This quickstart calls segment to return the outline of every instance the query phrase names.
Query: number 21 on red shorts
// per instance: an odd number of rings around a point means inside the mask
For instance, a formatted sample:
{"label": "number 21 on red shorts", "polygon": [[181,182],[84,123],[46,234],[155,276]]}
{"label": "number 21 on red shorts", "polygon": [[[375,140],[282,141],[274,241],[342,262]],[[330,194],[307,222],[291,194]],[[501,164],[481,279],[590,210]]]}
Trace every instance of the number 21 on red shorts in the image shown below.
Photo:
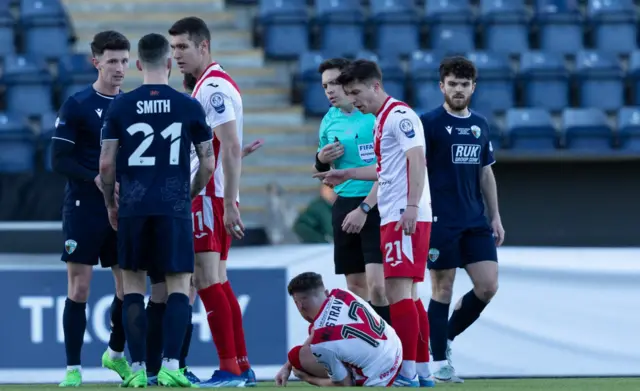
{"label": "number 21 on red shorts", "polygon": [[390,222],[380,227],[381,241],[381,249],[384,261],[384,274],[385,278],[411,278],[416,282],[423,282],[426,270],[427,260],[429,249],[429,244],[431,228],[431,222],[419,222],[416,223],[416,231],[411,235],[405,235],[402,228],[395,230],[396,222]]}

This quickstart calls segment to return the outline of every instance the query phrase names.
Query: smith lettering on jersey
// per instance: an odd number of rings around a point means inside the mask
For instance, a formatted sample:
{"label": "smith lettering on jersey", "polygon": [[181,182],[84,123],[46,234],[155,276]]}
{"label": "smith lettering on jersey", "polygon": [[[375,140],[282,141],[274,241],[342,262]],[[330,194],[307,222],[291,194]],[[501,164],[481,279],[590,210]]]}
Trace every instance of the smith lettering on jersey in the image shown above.
{"label": "smith lettering on jersey", "polygon": [[458,117],[447,112],[442,106],[421,116],[427,144],[427,162],[435,162],[427,165],[430,183],[434,216],[439,224],[450,226],[467,226],[482,225],[486,223],[480,185],[481,171],[484,167],[495,163],[492,146],[489,137],[489,126],[485,118],[473,111],[466,117]]}
{"label": "smith lettering on jersey", "polygon": [[338,289],[333,289],[327,298],[311,327],[313,335],[310,346],[312,352],[318,362],[324,365],[333,381],[341,381],[351,374],[358,386],[387,386],[394,380],[402,361],[402,345],[394,329],[381,319],[368,303],[349,291]]}
{"label": "smith lettering on jersey", "polygon": [[190,151],[193,143],[197,144],[212,139],[211,130],[206,123],[204,113],[198,102],[166,85],[144,85],[115,99],[106,117],[102,136],[103,140],[114,139],[119,140],[120,149],[117,162],[117,170],[120,175],[119,217],[162,215],[187,219],[191,219],[190,178]]}

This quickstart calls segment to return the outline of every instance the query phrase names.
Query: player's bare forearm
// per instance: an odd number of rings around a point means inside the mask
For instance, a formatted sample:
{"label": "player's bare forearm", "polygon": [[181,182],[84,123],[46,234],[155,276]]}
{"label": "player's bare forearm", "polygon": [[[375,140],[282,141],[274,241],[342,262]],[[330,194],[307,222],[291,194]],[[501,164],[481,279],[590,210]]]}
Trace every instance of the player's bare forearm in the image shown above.
{"label": "player's bare forearm", "polygon": [[225,146],[223,144],[222,157],[222,164],[225,178],[224,191],[224,201],[226,205],[235,204],[239,190],[239,186],[241,167],[241,152],[239,144]]}
{"label": "player's bare forearm", "polygon": [[414,147],[406,152],[409,168],[409,185],[407,201],[407,205],[418,205],[422,195],[425,183],[426,163],[426,159],[424,149],[421,147]]}
{"label": "player's bare forearm", "polygon": [[378,187],[379,185],[377,181],[376,181],[372,187],[369,193],[365,199],[364,198],[364,203],[365,203],[371,207],[375,206],[377,203],[377,199]]}
{"label": "player's bare forearm", "polygon": [[360,180],[365,181],[377,181],[378,177],[377,176],[376,165],[369,165],[371,166],[360,167],[348,169],[346,171],[348,179]]}
{"label": "player's bare forearm", "polygon": [[499,217],[498,195],[497,192],[497,183],[491,166],[484,166],[483,169],[481,179],[481,191],[486,204],[488,210],[489,218],[493,220],[494,218]]}
{"label": "player's bare forearm", "polygon": [[99,171],[103,195],[105,200],[105,204],[109,207],[115,207],[116,164],[116,160],[119,144],[118,140],[104,140],[102,143],[101,152],[99,162]]}
{"label": "player's bare forearm", "polygon": [[199,161],[199,167],[191,183],[190,196],[192,200],[199,194],[209,181],[214,173],[215,165],[215,160],[212,142],[212,140],[211,140],[195,145],[194,145]]}

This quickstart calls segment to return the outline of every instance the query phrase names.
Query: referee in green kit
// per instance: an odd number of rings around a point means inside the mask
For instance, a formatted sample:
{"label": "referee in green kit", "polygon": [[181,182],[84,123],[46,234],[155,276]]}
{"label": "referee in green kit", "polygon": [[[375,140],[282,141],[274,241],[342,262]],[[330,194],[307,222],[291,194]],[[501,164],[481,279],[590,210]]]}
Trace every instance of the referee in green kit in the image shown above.
{"label": "referee in green kit", "polygon": [[[377,206],[377,182],[349,180],[333,189],[338,196],[332,208],[335,272],[346,276],[348,289],[369,302],[375,310],[387,323],[391,324],[389,306],[385,295],[382,253],[380,247],[380,217]],[[375,121],[375,115],[361,113],[350,103],[341,86],[334,81],[351,61],[341,58],[327,60],[320,64],[318,71],[322,77],[322,84],[326,95],[332,106],[322,120],[319,131],[319,143],[315,167],[316,172],[328,171],[332,165],[338,169],[361,167],[375,164],[375,155],[373,145],[373,129]]]}

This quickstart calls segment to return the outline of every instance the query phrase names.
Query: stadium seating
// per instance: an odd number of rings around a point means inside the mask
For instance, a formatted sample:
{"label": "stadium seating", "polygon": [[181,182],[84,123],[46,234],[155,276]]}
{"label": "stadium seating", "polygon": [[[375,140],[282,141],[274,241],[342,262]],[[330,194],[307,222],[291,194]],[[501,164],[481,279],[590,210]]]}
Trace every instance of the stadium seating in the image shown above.
{"label": "stadium seating", "polygon": [[443,56],[439,54],[431,52],[414,52],[410,60],[409,65],[413,90],[413,96],[412,98],[413,104],[418,111],[425,111],[438,105],[442,100],[442,94],[439,87],[439,64]]}
{"label": "stadium seating", "polygon": [[558,146],[557,133],[553,125],[551,116],[549,112],[541,108],[509,109],[506,114],[506,122],[505,137],[510,148],[514,149],[534,151],[539,150],[552,150]]}
{"label": "stadium seating", "polygon": [[20,115],[11,113],[2,113],[0,116],[0,172],[5,173],[18,173],[29,172],[34,169],[35,157],[36,149],[33,134],[26,125],[24,118]]}
{"label": "stadium seating", "polygon": [[359,0],[331,0],[329,1],[320,1],[316,2],[316,21],[320,30],[320,48],[324,54],[332,57],[345,56],[352,56],[364,49],[364,23],[365,19],[360,2]]}
{"label": "stadium seating", "polygon": [[577,2],[569,0],[537,0],[535,4],[535,24],[539,30],[539,36],[540,48],[542,51],[566,54],[574,53],[575,51],[583,49],[583,32],[582,28],[583,18],[579,10]]}
{"label": "stadium seating", "polygon": [[480,112],[489,111],[504,111],[514,106],[514,92],[513,73],[510,67],[508,55],[500,53],[472,52],[466,56],[475,63],[478,70],[478,81],[476,89],[474,93],[472,107]]}
{"label": "stadium seating", "polygon": [[640,151],[640,108],[636,107],[624,107],[619,110],[618,117],[618,134],[620,146],[620,149],[624,151],[639,153]]}
{"label": "stadium seating", "polygon": [[632,104],[636,105],[640,105],[640,50],[635,50],[637,51],[632,52],[630,57],[627,77],[631,87],[632,95]]}
{"label": "stadium seating", "polygon": [[425,4],[425,16],[424,21],[429,27],[430,47],[437,51],[445,51],[457,53],[464,53],[475,50],[474,34],[473,15],[469,0],[427,0]]}
{"label": "stadium seating", "polygon": [[637,15],[633,0],[589,0],[587,6],[587,16],[589,23],[594,31],[594,35],[595,47],[600,50],[617,53],[627,53],[635,49],[637,44]]}
{"label": "stadium seating", "polygon": [[58,1],[26,0],[21,0],[20,4],[21,6],[20,23],[24,33],[24,42],[27,54],[43,56],[53,58],[69,53],[69,43],[70,33],[64,8]]}
{"label": "stadium seating", "polygon": [[97,76],[97,69],[92,65],[90,55],[82,53],[77,53],[61,57],[58,64],[58,81],[61,91],[61,100],[63,101],[75,93],[85,88],[95,80]]}
{"label": "stadium seating", "polygon": [[330,106],[325,96],[323,88],[321,84],[321,76],[318,72],[318,67],[326,57],[319,52],[308,52],[300,55],[298,73],[300,80],[304,86],[303,95],[304,108],[307,115],[324,115]]}
{"label": "stadium seating", "polygon": [[[576,78],[579,84],[580,95],[580,106],[586,108],[595,108],[612,111],[617,109],[624,105],[624,96],[623,73],[619,61],[615,55],[609,52],[598,52],[590,50],[579,51],[576,57]],[[606,99],[602,98],[606,95]]]}
{"label": "stadium seating", "polygon": [[529,48],[528,27],[527,29],[528,18],[525,5],[523,0],[480,0],[480,19],[485,28],[484,33],[485,40],[484,41],[485,48],[490,51],[509,53],[516,53],[530,49]]}
{"label": "stadium seating", "polygon": [[371,18],[375,26],[375,47],[378,52],[383,52],[385,56],[407,56],[420,48],[419,38],[420,30],[419,19],[415,11],[416,8],[413,0],[370,0]]}
{"label": "stadium seating", "polygon": [[13,54],[15,53],[15,33],[14,28],[15,20],[8,7],[7,3],[0,3],[0,54],[1,56]]}
{"label": "stadium seating", "polygon": [[263,29],[263,41],[266,56],[277,59],[297,59],[300,53],[307,51],[309,48],[309,32],[308,17],[305,2],[297,0],[262,0],[260,3],[259,21]]}
{"label": "stadium seating", "polygon": [[527,107],[537,107],[552,110],[559,111],[569,106],[569,75],[564,63],[564,59],[561,54],[553,52],[524,52],[521,56],[521,63],[519,75],[524,91],[524,102]]}
{"label": "stadium seating", "polygon": [[605,113],[601,110],[594,108],[571,108],[563,110],[562,117],[562,130],[564,134],[566,148],[570,150],[585,152],[605,152],[612,148],[614,143],[612,131],[608,123]]}
{"label": "stadium seating", "polygon": [[19,55],[11,55],[4,58],[4,72],[2,76],[2,83],[7,86],[6,99],[7,108],[9,112],[25,115],[40,115],[43,113],[53,111],[51,94],[53,79],[43,59],[35,56]]}

